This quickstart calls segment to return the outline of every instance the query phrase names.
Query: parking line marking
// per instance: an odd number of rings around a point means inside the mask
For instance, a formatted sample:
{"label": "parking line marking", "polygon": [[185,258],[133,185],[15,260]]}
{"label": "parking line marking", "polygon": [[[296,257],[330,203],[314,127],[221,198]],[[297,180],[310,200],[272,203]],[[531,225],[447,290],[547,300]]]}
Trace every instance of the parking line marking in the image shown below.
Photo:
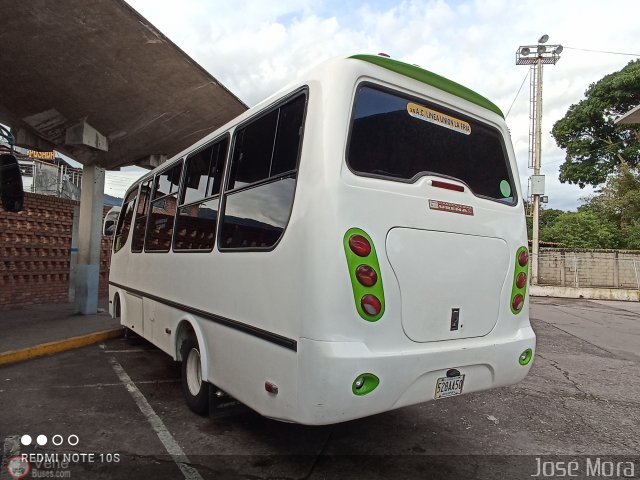
{"label": "parking line marking", "polygon": [[167,451],[182,473],[186,480],[204,480],[203,478],[195,468],[189,465],[190,461],[182,449],[143,395],[117,360],[113,356],[109,360],[115,372],[133,398],[136,404],[154,430]]}
{"label": "parking line marking", "polygon": [[8,459],[12,457],[20,454],[20,444],[18,436],[10,436],[5,438],[4,442],[3,455],[1,465],[0,476],[0,480],[9,480],[14,477],[9,477],[8,466]]}

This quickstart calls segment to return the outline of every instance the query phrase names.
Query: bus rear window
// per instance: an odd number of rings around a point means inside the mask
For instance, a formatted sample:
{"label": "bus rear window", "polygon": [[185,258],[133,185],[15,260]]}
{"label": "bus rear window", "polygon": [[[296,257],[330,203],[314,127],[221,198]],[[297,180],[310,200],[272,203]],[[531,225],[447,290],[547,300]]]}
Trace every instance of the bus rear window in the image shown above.
{"label": "bus rear window", "polygon": [[422,176],[430,174],[453,178],[464,182],[475,195],[511,204],[515,203],[515,191],[507,157],[501,135],[497,130],[460,113],[421,99],[417,99],[369,86],[362,86],[357,90],[347,156],[348,165],[356,174],[379,177],[395,181],[412,182]]}

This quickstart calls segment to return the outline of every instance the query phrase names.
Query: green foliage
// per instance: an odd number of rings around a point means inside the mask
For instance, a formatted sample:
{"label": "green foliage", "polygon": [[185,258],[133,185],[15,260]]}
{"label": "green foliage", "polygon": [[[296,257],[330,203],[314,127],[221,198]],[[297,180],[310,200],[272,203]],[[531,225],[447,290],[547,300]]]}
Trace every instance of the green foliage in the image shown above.
{"label": "green foliage", "polygon": [[607,75],[597,82],[590,85],[585,94],[586,98],[571,106],[563,118],[556,122],[551,132],[558,145],[566,151],[565,163],[560,166],[560,181],[577,184],[582,188],[588,184],[596,186],[604,183],[617,166],[624,162],[635,168],[640,162],[640,130],[638,125],[615,125],[614,120],[640,103],[640,60],[633,60],[618,72]]}
{"label": "green foliage", "polygon": [[541,240],[561,244],[562,247],[595,249],[599,248],[608,249],[617,248],[620,240],[617,226],[605,217],[589,210],[580,210],[576,212],[563,212],[557,216],[553,222],[540,230]]}
{"label": "green foliage", "polygon": [[606,218],[616,225],[620,235],[622,248],[635,249],[640,248],[640,175],[638,171],[623,163],[617,169],[615,174],[610,176],[605,185],[598,194],[591,198],[582,208],[593,212]]}
{"label": "green foliage", "polygon": [[557,210],[540,210],[540,241],[557,243],[566,248],[640,249],[640,172],[623,162],[608,179],[601,190],[579,207],[577,212],[564,212]]}

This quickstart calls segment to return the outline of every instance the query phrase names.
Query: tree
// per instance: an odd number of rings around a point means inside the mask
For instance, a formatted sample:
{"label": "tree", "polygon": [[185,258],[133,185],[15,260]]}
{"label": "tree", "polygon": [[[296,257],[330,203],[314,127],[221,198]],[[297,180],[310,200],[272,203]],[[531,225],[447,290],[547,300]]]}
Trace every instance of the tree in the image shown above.
{"label": "tree", "polygon": [[640,129],[638,125],[615,125],[614,120],[640,103],[640,60],[633,60],[620,71],[608,75],[589,86],[585,93],[586,98],[570,107],[564,117],[554,124],[552,134],[558,145],[566,151],[565,163],[560,166],[560,182],[577,184],[582,188],[588,184],[595,186],[603,183],[621,162],[635,168],[640,162]]}
{"label": "tree", "polygon": [[614,222],[596,212],[582,209],[577,212],[562,212],[551,225],[541,230],[541,238],[550,242],[558,243],[567,248],[609,249],[618,248],[620,238],[618,229]]}
{"label": "tree", "polygon": [[[539,214],[539,218],[540,240],[546,242],[556,243],[555,240],[543,237],[545,229],[553,225],[559,216],[566,212],[556,209],[548,209],[541,205]],[[528,237],[530,240],[532,237],[533,224],[531,215],[526,217]],[[529,211],[528,208],[524,211]]]}
{"label": "tree", "polygon": [[615,224],[620,232],[621,248],[640,249],[640,173],[635,169],[630,168],[625,162],[617,167],[615,173],[609,176],[606,183],[599,193],[590,198],[582,208],[591,211],[604,217]]}

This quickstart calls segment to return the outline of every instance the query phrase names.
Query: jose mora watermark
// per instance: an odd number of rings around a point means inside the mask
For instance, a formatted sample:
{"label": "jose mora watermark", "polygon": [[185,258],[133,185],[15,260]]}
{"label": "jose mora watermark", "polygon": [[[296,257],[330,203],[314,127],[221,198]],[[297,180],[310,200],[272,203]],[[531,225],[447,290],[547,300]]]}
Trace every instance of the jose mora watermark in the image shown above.
{"label": "jose mora watermark", "polygon": [[567,459],[546,459],[542,457],[535,457],[535,473],[529,475],[533,478],[612,478],[618,479],[631,478],[636,478],[636,473],[640,466],[637,459],[629,459],[594,457],[586,457]]}

